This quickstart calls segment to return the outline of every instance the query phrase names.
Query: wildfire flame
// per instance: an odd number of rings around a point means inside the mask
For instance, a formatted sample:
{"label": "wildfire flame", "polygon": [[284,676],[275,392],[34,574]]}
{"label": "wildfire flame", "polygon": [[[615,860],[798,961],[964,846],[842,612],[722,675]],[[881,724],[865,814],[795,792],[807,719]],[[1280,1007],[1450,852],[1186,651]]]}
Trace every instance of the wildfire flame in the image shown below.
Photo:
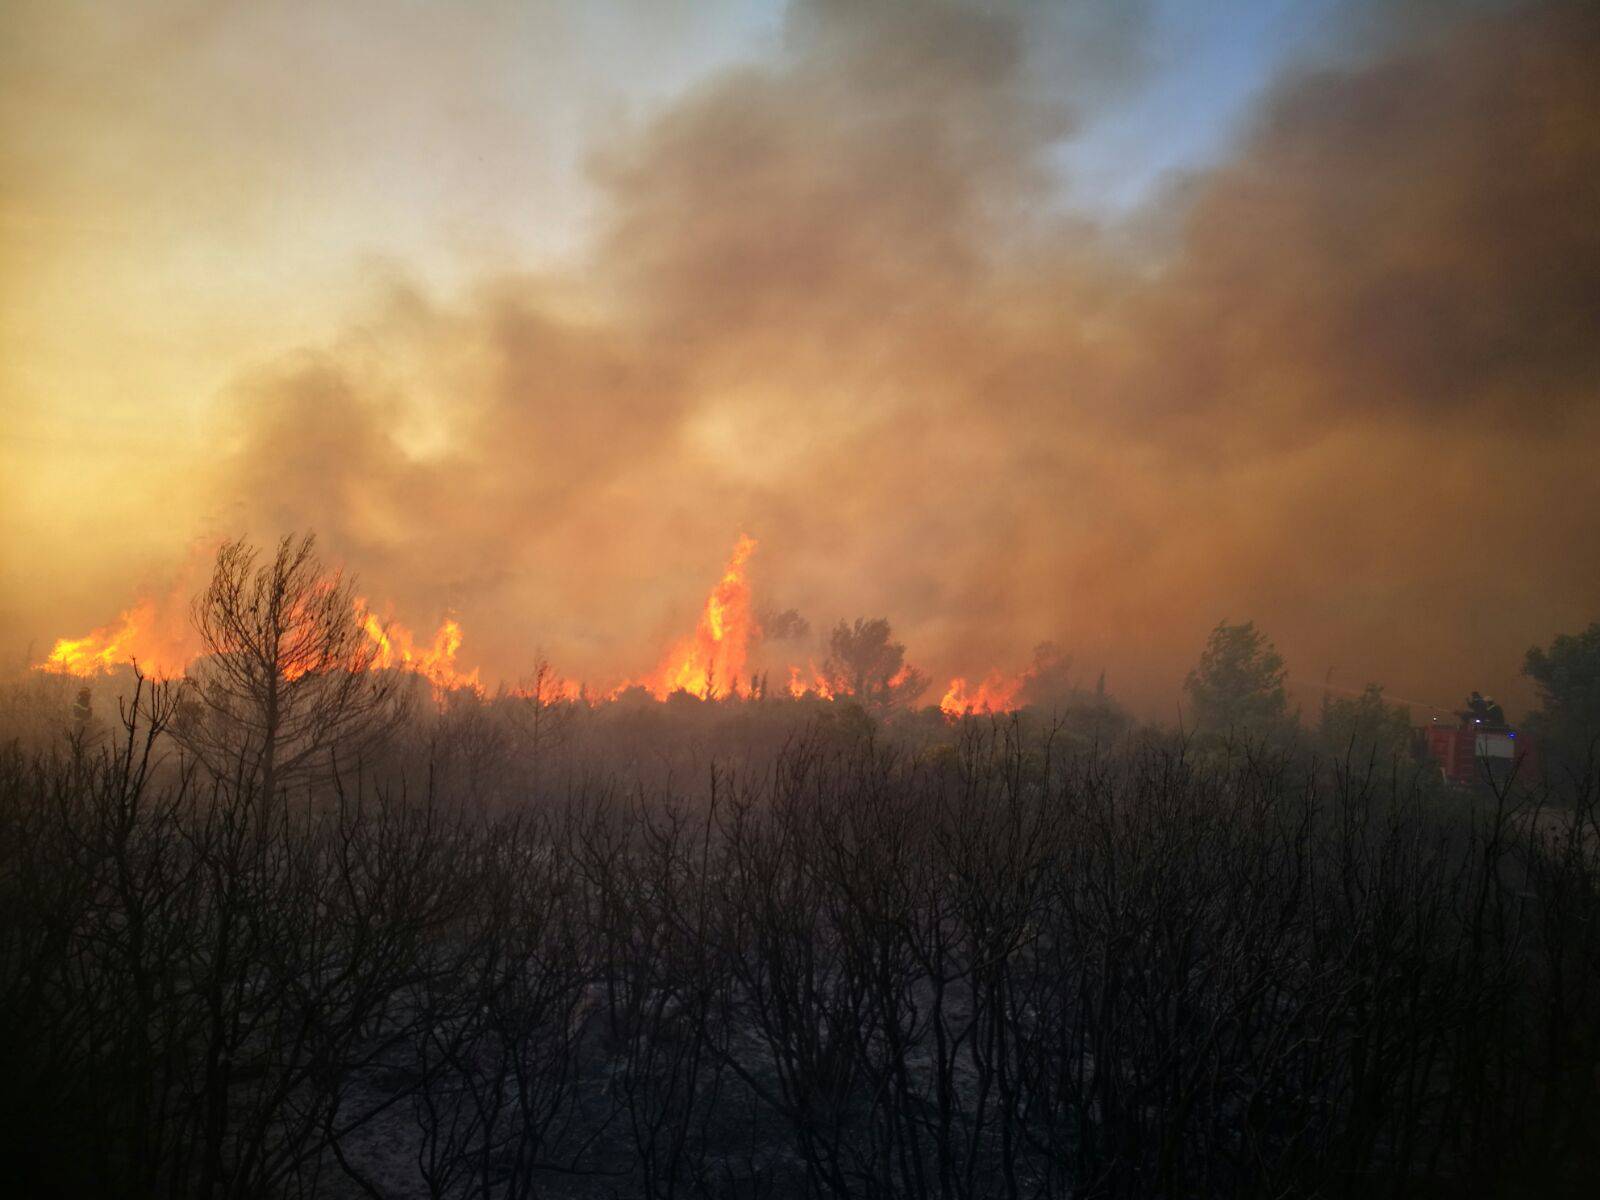
{"label": "wildfire flame", "polygon": [[718,583],[713,587],[694,634],[676,644],[653,675],[637,683],[660,700],[679,690],[709,698],[717,693],[737,690],[744,678],[751,641],[760,634],[752,612],[750,587],[745,577],[745,565],[757,546],[755,539],[741,535]]}
{"label": "wildfire flame", "polygon": [[797,665],[789,665],[788,694],[795,699],[801,699],[811,695],[828,701],[834,698],[832,686],[812,662],[804,671]]}
{"label": "wildfire flame", "polygon": [[[151,599],[143,599],[120,614],[116,621],[78,638],[59,638],[48,656],[34,667],[39,671],[89,678],[135,663],[147,676],[158,678],[180,677],[198,656],[193,632],[172,633],[167,627],[176,619],[171,611],[165,612]],[[356,617],[375,648],[370,664],[372,670],[397,669],[412,671],[426,678],[438,693],[459,688],[480,689],[479,670],[461,671],[455,660],[464,636],[459,622],[447,618],[436,631],[431,645],[418,646],[410,630],[396,623],[385,625],[358,600]],[[181,612],[182,605],[168,606]]]}
{"label": "wildfire flame", "polygon": [[[580,682],[558,676],[542,663],[535,681],[509,689],[509,695],[547,702],[589,702],[641,688],[660,701],[679,691],[706,698],[739,693],[750,668],[752,652],[761,635],[745,570],[758,542],[742,534],[708,596],[694,632],[676,643],[651,675],[592,693]],[[62,638],[34,669],[86,678],[135,662],[146,674],[163,678],[181,675],[199,654],[193,632],[176,616],[187,608],[176,590],[169,605],[145,599],[122,612],[116,620],[79,638]],[[430,641],[421,641],[404,624],[382,620],[363,598],[356,600],[354,616],[371,647],[370,670],[405,670],[428,680],[437,699],[456,689],[483,690],[479,668],[464,671],[457,661],[465,634],[456,618],[444,618]],[[969,714],[1012,712],[1023,706],[1024,694],[1048,664],[1036,664],[1016,675],[994,670],[975,682],[964,675],[952,678],[938,706],[952,720]],[[836,699],[834,683],[814,662],[788,665],[782,693],[794,698]],[[908,666],[890,683],[892,687],[910,675]]]}
{"label": "wildfire flame", "polygon": [[175,639],[161,632],[154,601],[143,600],[122,612],[115,621],[78,638],[59,638],[47,658],[36,666],[37,670],[88,678],[119,666],[137,664],[149,677],[164,678],[181,675],[192,656]]}
{"label": "wildfire flame", "polygon": [[952,718],[975,713],[998,713],[1015,711],[1020,705],[1020,695],[1033,673],[1027,671],[1020,675],[1008,676],[996,669],[974,685],[964,677],[957,677],[952,680],[940,703],[940,709],[947,716]]}
{"label": "wildfire flame", "polygon": [[478,668],[463,673],[456,665],[456,657],[463,640],[462,628],[456,619],[447,618],[442,622],[429,646],[419,647],[410,630],[396,622],[382,623],[361,599],[355,606],[364,631],[375,647],[369,669],[378,670],[400,669],[414,672],[429,680],[437,693],[466,688],[481,690]]}
{"label": "wildfire flame", "polygon": [[508,691],[511,696],[544,704],[583,702],[588,698],[587,690],[582,682],[563,677],[551,670],[547,664],[541,663],[532,680],[526,681]]}

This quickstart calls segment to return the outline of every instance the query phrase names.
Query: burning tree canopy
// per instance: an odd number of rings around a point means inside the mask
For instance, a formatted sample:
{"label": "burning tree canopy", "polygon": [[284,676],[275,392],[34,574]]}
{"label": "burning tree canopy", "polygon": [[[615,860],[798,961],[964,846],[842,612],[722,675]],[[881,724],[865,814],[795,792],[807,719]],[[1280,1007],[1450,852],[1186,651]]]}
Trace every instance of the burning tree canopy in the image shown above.
{"label": "burning tree canopy", "polygon": [[928,682],[926,675],[905,663],[905,645],[892,641],[889,622],[885,618],[859,619],[849,626],[842,619],[833,631],[830,640],[830,657],[825,668],[832,695],[853,697],[869,707],[886,708],[893,704],[912,701],[926,689]]}
{"label": "burning tree canopy", "polygon": [[267,562],[243,540],[226,543],[218,552],[212,583],[193,603],[193,622],[205,650],[187,673],[184,692],[202,710],[174,727],[181,741],[220,775],[235,769],[259,779],[263,794],[273,796],[280,782],[304,772],[335,746],[358,756],[383,737],[403,699],[395,674],[373,670],[386,643],[375,641],[358,615],[351,587],[338,572],[326,572],[316,554],[312,534],[296,539],[285,535]]}

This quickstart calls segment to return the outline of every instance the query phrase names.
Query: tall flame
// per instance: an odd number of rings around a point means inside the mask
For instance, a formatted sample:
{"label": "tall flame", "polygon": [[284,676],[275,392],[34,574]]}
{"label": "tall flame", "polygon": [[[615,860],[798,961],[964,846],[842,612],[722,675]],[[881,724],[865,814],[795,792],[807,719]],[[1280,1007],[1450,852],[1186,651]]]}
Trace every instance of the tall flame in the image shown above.
{"label": "tall flame", "polygon": [[754,539],[741,535],[718,583],[711,589],[704,611],[693,635],[678,642],[653,675],[640,683],[660,700],[678,690],[705,697],[737,690],[744,679],[751,639],[760,633],[752,612],[750,587],[745,577],[745,564],[758,545]]}

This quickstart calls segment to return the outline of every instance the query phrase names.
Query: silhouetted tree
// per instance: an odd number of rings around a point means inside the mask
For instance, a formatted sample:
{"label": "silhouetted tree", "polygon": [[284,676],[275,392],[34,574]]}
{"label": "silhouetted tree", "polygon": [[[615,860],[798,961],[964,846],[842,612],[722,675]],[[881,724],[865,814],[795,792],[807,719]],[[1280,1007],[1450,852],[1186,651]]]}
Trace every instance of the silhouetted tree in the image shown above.
{"label": "silhouetted tree", "polygon": [[314,550],[314,535],[282,537],[270,561],[258,562],[258,551],[241,538],[220,547],[210,585],[193,603],[192,618],[206,651],[186,679],[188,696],[206,710],[196,718],[175,723],[174,734],[216,774],[231,774],[243,769],[268,797],[285,782],[304,775],[335,748],[356,755],[376,744],[392,722],[401,697],[396,676],[370,671],[376,648],[359,623],[354,592],[339,572],[326,573]]}
{"label": "silhouetted tree", "polygon": [[889,622],[884,618],[857,618],[852,625],[841,620],[833,631],[830,640],[830,655],[823,668],[834,696],[849,695],[869,707],[886,708],[895,703],[910,703],[927,688],[928,678],[924,673],[905,664],[905,646],[892,640]]}
{"label": "silhouetted tree", "polygon": [[1537,683],[1542,707],[1529,715],[1525,725],[1543,739],[1550,753],[1560,762],[1577,769],[1593,761],[1600,732],[1600,621],[1578,634],[1557,636],[1548,649],[1535,647],[1528,650],[1522,672]]}
{"label": "silhouetted tree", "polygon": [[810,623],[793,607],[779,612],[762,614],[759,619],[763,638],[770,641],[794,641],[804,638],[810,631]]}
{"label": "silhouetted tree", "polygon": [[1286,672],[1282,659],[1272,644],[1252,623],[1230,624],[1223,620],[1212,630],[1196,668],[1190,672],[1185,682],[1198,728],[1219,733],[1237,732],[1264,734],[1280,729],[1287,718],[1287,701],[1284,685]]}
{"label": "silhouetted tree", "polygon": [[1370,682],[1357,697],[1324,696],[1319,731],[1327,750],[1339,758],[1347,758],[1352,764],[1387,763],[1407,754],[1410,747],[1411,729],[1408,711],[1404,706],[1390,704],[1383,699],[1383,686]]}

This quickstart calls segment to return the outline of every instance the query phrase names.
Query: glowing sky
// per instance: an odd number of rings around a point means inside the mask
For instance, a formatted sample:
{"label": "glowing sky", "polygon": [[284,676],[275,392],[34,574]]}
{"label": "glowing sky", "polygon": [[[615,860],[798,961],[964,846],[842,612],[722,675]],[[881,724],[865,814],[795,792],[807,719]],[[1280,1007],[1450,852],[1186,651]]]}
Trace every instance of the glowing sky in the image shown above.
{"label": "glowing sky", "polygon": [[166,585],[195,539],[306,526],[422,626],[453,609],[492,674],[523,669],[534,645],[584,671],[644,661],[688,619],[739,531],[761,538],[758,586],[826,626],[839,616],[888,615],[920,661],[949,672],[1022,665],[1038,640],[1058,641],[1149,711],[1162,711],[1216,619],[1257,617],[1304,680],[1378,681],[1446,703],[1467,686],[1511,689],[1523,648],[1600,616],[1599,504],[1588,449],[1596,429],[1596,88],[1579,66],[1599,43],[1589,6],[1257,1],[1236,4],[546,3],[18,3],[0,8],[0,651],[14,659]]}

